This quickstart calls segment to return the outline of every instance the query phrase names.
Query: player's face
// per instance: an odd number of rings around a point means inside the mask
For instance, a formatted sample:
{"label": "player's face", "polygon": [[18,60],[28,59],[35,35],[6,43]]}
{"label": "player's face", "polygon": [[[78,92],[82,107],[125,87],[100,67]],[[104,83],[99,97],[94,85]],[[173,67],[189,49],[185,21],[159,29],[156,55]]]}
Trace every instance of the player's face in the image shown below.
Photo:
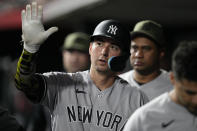
{"label": "player's face", "polygon": [[[174,86],[176,95],[176,102],[180,104],[185,107],[188,111],[197,116],[197,82],[191,81],[187,81],[189,80],[184,79],[180,81],[173,78],[171,78],[173,82],[172,82]],[[172,73],[171,75],[173,75]]]}
{"label": "player's face", "polygon": [[109,67],[108,66],[108,59],[113,56],[119,56],[121,54],[121,50],[119,46],[117,46],[116,42],[115,44],[113,40],[105,38],[106,37],[101,37],[97,38],[92,42],[90,46],[89,51],[91,58],[91,68],[92,68],[100,72],[106,72],[110,71]]}
{"label": "player's face", "polygon": [[130,52],[131,53],[130,58],[130,62],[133,69],[140,73],[151,73],[158,69],[159,65],[160,58],[162,57],[163,53],[164,52],[160,52],[154,42],[144,37],[137,37],[131,41],[131,45]]}
{"label": "player's face", "polygon": [[73,73],[78,71],[82,71],[88,69],[90,62],[89,58],[89,54],[88,53],[84,53],[79,51],[73,50],[69,51],[65,50],[62,54],[63,55],[62,59],[63,57],[63,63],[64,69],[68,72]]}

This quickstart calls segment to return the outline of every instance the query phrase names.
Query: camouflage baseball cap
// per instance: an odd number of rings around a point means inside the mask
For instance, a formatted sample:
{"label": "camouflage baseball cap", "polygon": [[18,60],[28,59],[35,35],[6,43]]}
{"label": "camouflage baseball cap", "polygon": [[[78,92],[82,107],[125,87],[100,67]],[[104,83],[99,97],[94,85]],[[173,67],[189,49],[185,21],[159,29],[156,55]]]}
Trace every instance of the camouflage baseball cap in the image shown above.
{"label": "camouflage baseball cap", "polygon": [[161,25],[154,21],[150,20],[145,20],[138,22],[135,26],[132,32],[131,33],[131,38],[132,40],[137,37],[139,36],[143,36],[148,38],[152,40],[157,44],[162,47],[163,47],[165,42],[163,30]]}
{"label": "camouflage baseball cap", "polygon": [[80,32],[75,32],[70,34],[65,38],[63,46],[63,49],[68,50],[72,50],[70,49],[77,50],[84,52],[88,52],[89,48],[90,40],[90,36],[87,34]]}

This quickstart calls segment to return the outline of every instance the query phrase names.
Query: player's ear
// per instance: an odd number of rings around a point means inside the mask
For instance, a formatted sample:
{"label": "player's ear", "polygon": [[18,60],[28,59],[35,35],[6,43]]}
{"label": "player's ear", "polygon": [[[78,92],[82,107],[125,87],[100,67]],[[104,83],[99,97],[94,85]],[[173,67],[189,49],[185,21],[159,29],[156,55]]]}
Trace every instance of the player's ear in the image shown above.
{"label": "player's ear", "polygon": [[89,48],[89,55],[91,55],[93,42],[91,42]]}
{"label": "player's ear", "polygon": [[62,52],[62,57],[64,55],[66,51],[64,50],[62,50],[61,54]]}
{"label": "player's ear", "polygon": [[174,73],[171,71],[169,74],[170,80],[173,85],[174,85],[175,81]]}
{"label": "player's ear", "polygon": [[132,42],[131,40],[130,45],[130,54],[132,54],[131,49],[133,40]]}
{"label": "player's ear", "polygon": [[160,52],[160,59],[163,59],[165,55],[165,49],[161,49]]}

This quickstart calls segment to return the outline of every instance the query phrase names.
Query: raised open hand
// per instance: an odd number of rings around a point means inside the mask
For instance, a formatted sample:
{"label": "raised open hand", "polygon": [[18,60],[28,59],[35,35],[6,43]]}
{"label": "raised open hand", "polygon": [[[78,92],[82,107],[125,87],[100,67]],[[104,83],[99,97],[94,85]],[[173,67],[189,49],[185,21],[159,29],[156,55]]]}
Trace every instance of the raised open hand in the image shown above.
{"label": "raised open hand", "polygon": [[21,14],[22,22],[22,38],[24,42],[24,49],[25,49],[31,53],[34,53],[38,51],[41,44],[52,34],[58,30],[58,28],[56,27],[52,27],[45,31],[42,21],[43,17],[43,9],[41,5],[37,5],[37,4],[38,3],[34,2],[30,5],[29,3],[26,7],[26,10],[22,10]]}

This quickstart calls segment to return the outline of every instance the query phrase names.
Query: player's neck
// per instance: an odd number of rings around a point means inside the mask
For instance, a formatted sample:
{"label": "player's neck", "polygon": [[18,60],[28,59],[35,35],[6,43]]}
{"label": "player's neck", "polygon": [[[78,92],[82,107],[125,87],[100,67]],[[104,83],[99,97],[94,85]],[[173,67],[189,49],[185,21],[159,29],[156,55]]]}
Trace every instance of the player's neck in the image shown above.
{"label": "player's neck", "polygon": [[178,97],[176,93],[175,94],[175,89],[173,90],[169,93],[170,98],[174,103],[179,104],[181,105],[178,99]]}
{"label": "player's neck", "polygon": [[147,75],[143,75],[136,71],[135,70],[133,76],[135,81],[139,83],[144,83],[144,84],[149,82],[153,80],[161,74],[161,71],[159,70],[154,72],[153,72]]}
{"label": "player's neck", "polygon": [[107,88],[111,87],[113,84],[115,80],[115,76],[109,75],[100,74],[100,73],[94,71],[90,71],[90,78],[91,78],[93,82],[97,87],[98,88],[101,90],[105,90]]}

